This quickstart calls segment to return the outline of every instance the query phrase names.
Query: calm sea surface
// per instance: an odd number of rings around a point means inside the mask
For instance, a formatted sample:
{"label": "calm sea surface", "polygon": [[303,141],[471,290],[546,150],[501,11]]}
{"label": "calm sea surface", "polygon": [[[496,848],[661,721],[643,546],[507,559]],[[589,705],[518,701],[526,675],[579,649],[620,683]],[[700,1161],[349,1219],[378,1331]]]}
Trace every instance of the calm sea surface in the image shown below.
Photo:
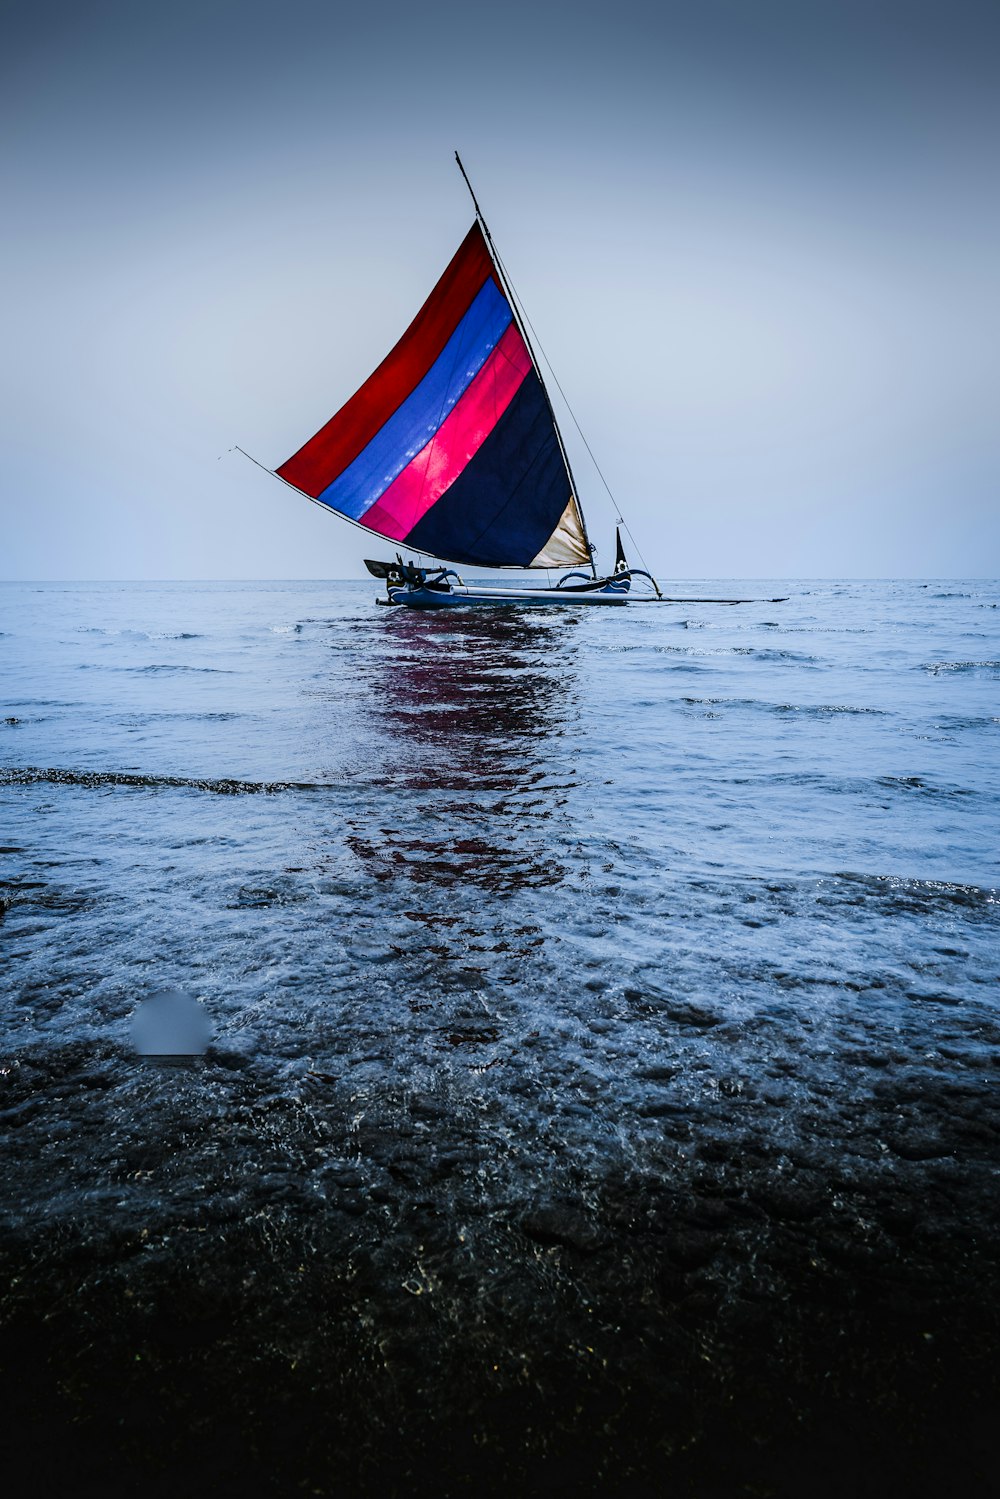
{"label": "calm sea surface", "polygon": [[[785,603],[423,613],[374,607],[376,584],[355,583],[0,585],[0,855],[4,1233],[66,1320],[82,1294],[128,1296],[144,1324],[118,1323],[122,1356],[157,1347],[165,1296],[201,1306],[198,1284],[245,1299],[226,1315],[252,1325],[282,1368],[310,1367],[315,1388],[334,1376],[313,1331],[326,1315],[340,1326],[371,1411],[392,1399],[446,1410],[447,1399],[413,1350],[434,1345],[435,1368],[471,1368],[501,1399],[571,1377],[616,1398],[605,1411],[607,1472],[622,1477],[621,1432],[635,1389],[658,1391],[649,1452],[675,1399],[678,1453],[704,1435],[671,1371],[728,1356],[730,1373],[760,1333],[760,1306],[792,1306],[809,1274],[823,1283],[815,1305],[846,1306],[860,1279],[879,1297],[910,1266],[907,1305],[935,1303],[938,1270],[982,1279],[997,1178],[996,1046],[1000,1036],[1000,583],[691,583],[691,594],[790,595]],[[215,1040],[197,1067],[164,1069],[132,1055],[128,1020],[140,999],[175,984],[204,1004]],[[456,1485],[493,1442],[508,1475],[527,1484],[481,1390],[474,1412],[447,1416],[482,1430],[454,1460]],[[66,1423],[106,1419],[65,1377]],[[357,1437],[356,1483],[375,1482],[377,1441]],[[39,1307],[26,1300],[7,1312],[26,1340]],[[392,1449],[401,1493],[421,1477]],[[172,1355],[202,1369],[198,1339]],[[77,1245],[72,1275],[52,1244]],[[943,1337],[933,1315],[912,1337]],[[100,1274],[78,1254],[99,1243]]]}

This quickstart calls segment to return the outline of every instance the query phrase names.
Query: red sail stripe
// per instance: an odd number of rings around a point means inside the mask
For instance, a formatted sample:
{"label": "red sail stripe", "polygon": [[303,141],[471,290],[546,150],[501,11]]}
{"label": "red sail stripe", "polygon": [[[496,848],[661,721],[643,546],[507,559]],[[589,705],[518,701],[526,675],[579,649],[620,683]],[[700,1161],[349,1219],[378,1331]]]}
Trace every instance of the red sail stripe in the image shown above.
{"label": "red sail stripe", "polygon": [[360,518],[364,525],[394,539],[403,539],[462,473],[504,414],[533,364],[518,328],[511,323],[496,348],[429,443],[422,449],[376,502]]}
{"label": "red sail stripe", "polygon": [[322,428],[276,471],[281,478],[315,498],[334,481],[367,445],[430,369],[488,277],[497,279],[478,221],[473,225],[453,259],[401,339],[365,383]]}

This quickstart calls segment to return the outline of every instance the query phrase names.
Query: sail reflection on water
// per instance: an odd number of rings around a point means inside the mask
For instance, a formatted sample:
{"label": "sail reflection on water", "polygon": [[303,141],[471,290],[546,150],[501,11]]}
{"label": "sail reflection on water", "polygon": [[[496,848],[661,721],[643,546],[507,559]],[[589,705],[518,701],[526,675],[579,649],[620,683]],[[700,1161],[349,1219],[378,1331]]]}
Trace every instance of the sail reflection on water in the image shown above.
{"label": "sail reflection on water", "polygon": [[433,616],[393,615],[382,639],[383,649],[366,659],[367,703],[380,735],[389,738],[384,763],[391,766],[398,820],[373,837],[370,828],[356,828],[349,845],[382,879],[405,878],[446,886],[466,884],[502,893],[560,883],[565,875],[557,829],[567,779],[569,735],[578,712],[575,682],[575,620],[562,615],[557,623],[515,610],[442,612]]}

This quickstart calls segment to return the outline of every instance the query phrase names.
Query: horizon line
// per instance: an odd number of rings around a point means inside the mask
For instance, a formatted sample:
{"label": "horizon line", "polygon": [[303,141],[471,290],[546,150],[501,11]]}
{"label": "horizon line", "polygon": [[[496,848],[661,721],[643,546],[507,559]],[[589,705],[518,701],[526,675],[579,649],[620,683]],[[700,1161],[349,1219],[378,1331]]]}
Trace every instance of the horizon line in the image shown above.
{"label": "horizon line", "polygon": [[[947,575],[943,574],[850,575],[733,574],[729,575],[692,575],[685,576],[673,575],[666,580],[672,584],[745,581],[756,582],[822,583],[845,582],[857,583],[876,582],[957,582],[1000,583],[1000,575],[984,574]],[[0,585],[14,586],[44,584],[163,584],[296,583],[330,584],[341,583],[378,583],[377,579],[362,577],[273,577],[102,577],[0,578]],[[540,570],[525,568],[510,571],[536,572]],[[469,577],[479,577],[480,574],[470,572]]]}

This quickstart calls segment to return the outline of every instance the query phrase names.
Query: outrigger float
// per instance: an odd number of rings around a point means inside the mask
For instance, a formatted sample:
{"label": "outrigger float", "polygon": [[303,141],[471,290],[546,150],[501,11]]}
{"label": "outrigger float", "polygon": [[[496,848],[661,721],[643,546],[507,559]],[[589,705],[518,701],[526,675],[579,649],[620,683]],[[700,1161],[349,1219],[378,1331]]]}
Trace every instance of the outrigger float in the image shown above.
{"label": "outrigger float", "polygon": [[[567,450],[516,298],[457,152],[455,157],[472,198],[476,220],[418,314],[380,366],[335,415],[273,474],[304,496],[358,526],[415,554],[442,560],[438,567],[412,561],[365,561],[370,573],[387,585],[380,603],[430,609],[472,605],[622,605],[628,602],[739,603],[746,600],[666,599],[650,572],[629,566],[617,531],[615,569],[605,577],[598,574]],[[467,584],[450,564],[473,568],[561,571],[559,581],[549,586]],[[638,577],[652,585],[630,601],[631,582]]]}

